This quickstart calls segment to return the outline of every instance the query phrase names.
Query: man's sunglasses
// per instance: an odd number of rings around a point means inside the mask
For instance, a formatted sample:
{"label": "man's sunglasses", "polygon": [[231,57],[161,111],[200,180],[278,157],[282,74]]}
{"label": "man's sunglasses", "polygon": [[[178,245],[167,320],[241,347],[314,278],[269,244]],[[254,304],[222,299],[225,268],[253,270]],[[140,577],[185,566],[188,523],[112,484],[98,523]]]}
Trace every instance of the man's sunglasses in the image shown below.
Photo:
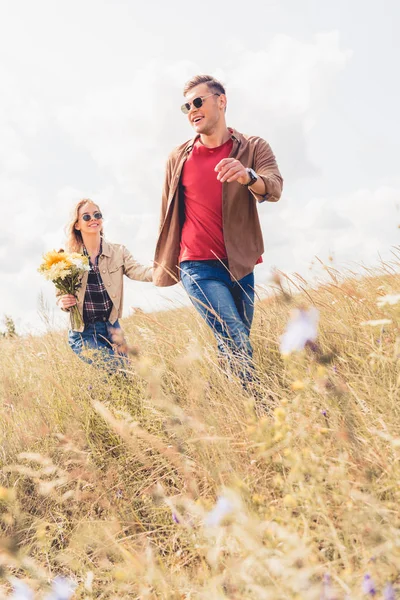
{"label": "man's sunglasses", "polygon": [[103,218],[102,213],[100,212],[96,212],[92,214],[94,215],[86,214],[82,215],[82,220],[86,222],[90,221],[92,218],[96,220],[99,220]]}
{"label": "man's sunglasses", "polygon": [[220,94],[216,93],[212,93],[206,96],[196,98],[191,102],[184,103],[181,107],[181,109],[184,114],[188,114],[190,112],[192,104],[195,109],[197,109],[201,107],[203,105],[203,101],[207,98],[214,95],[216,96],[220,96]]}

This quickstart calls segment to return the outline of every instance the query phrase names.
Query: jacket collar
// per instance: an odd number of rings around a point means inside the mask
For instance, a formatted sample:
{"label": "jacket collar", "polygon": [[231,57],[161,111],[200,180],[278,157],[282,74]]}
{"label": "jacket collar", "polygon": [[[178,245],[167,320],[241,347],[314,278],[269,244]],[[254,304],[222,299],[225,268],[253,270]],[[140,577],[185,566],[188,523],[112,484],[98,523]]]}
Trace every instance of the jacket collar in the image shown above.
{"label": "jacket collar", "polygon": [[101,254],[104,256],[111,257],[111,247],[109,243],[105,241],[104,237],[102,240],[102,250]]}
{"label": "jacket collar", "polygon": [[[228,129],[231,135],[231,139],[234,141],[238,142],[239,144],[245,141],[245,139],[243,135],[238,132],[234,129],[229,127]],[[201,136],[198,134],[192,139],[188,142],[185,148],[185,152],[187,153],[191,151],[194,145],[199,138]]]}

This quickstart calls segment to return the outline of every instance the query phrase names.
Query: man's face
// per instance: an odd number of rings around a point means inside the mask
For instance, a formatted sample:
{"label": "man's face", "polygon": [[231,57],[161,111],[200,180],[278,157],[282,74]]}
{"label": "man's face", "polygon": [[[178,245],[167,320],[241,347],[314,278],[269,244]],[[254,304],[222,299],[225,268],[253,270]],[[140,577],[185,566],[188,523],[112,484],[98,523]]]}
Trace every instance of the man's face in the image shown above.
{"label": "man's face", "polygon": [[[188,116],[189,122],[198,134],[210,135],[215,129],[221,117],[224,117],[225,95],[216,96],[207,84],[199,84],[188,92],[185,97],[186,102],[191,103],[191,107]],[[199,108],[195,108],[192,103],[194,98],[203,98],[203,105]]]}

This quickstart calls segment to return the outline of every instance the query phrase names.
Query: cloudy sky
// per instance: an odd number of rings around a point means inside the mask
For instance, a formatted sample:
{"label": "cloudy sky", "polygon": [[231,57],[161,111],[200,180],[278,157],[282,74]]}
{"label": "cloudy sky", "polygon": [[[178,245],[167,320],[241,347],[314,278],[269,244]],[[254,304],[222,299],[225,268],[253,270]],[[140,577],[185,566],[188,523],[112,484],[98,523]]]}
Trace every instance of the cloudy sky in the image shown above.
{"label": "cloudy sky", "polygon": [[[42,328],[38,311],[40,294],[53,311],[53,287],[36,272],[43,252],[64,245],[64,228],[72,205],[81,197],[92,197],[103,209],[108,240],[125,244],[144,264],[152,260],[157,231],[161,188],[166,157],[173,147],[191,137],[191,128],[180,111],[183,83],[196,73],[211,73],[226,83],[228,97],[227,123],[242,132],[265,137],[273,148],[286,184],[280,203],[259,205],[266,247],[263,266],[257,267],[257,282],[266,284],[272,267],[309,276],[311,261],[333,255],[336,267],[344,268],[355,263],[376,264],[380,256],[389,258],[391,248],[399,243],[400,157],[400,85],[398,76],[400,4],[395,0],[323,0],[255,0],[252,4],[205,0],[199,3],[125,0],[0,0],[0,259],[1,294],[0,313],[13,316],[20,332]],[[134,305],[149,310],[182,303],[185,299],[178,287],[158,289],[148,284],[126,281],[126,312]],[[54,309],[55,323],[65,323]]]}

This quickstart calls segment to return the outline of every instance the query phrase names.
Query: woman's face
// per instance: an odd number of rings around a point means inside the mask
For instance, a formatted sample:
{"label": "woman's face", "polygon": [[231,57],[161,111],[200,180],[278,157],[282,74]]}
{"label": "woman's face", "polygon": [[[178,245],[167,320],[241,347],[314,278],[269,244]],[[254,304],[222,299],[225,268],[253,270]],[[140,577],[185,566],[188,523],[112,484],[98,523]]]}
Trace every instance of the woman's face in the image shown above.
{"label": "woman's face", "polygon": [[[78,220],[75,226],[75,228],[83,233],[87,234],[96,232],[101,231],[103,220],[98,206],[91,202],[89,202],[80,207],[78,215]],[[99,216],[99,214],[101,218],[95,218]]]}

